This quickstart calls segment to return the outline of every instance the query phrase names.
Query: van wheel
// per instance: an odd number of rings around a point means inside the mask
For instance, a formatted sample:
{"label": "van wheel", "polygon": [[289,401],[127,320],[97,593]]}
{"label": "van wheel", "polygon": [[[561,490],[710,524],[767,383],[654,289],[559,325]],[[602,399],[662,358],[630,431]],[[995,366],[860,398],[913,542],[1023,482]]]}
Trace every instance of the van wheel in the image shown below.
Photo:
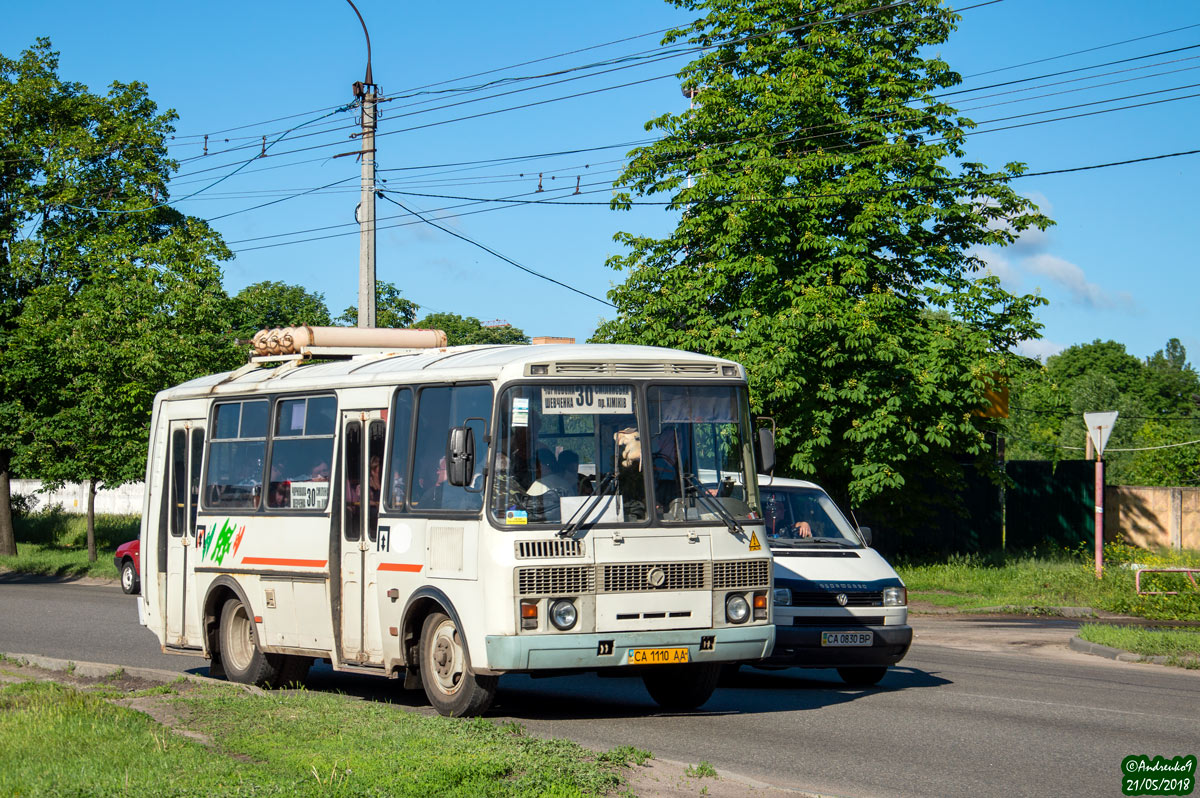
{"label": "van wheel", "polygon": [[498,676],[479,676],[473,672],[466,647],[456,623],[443,612],[433,612],[424,620],[420,641],[419,661],[422,684],[431,704],[440,715],[453,717],[476,716],[486,711],[493,701],[498,681]]}
{"label": "van wheel", "polygon": [[220,641],[220,656],[226,677],[231,681],[262,686],[275,683],[279,676],[277,662],[274,657],[269,657],[260,650],[257,644],[257,635],[254,622],[247,608],[240,599],[232,598],[226,601],[222,608],[219,631]]}
{"label": "van wheel", "polygon": [[124,559],[122,563],[120,578],[121,587],[124,593],[129,594],[134,594],[138,593],[140,586],[137,571],[132,560],[128,559]]}
{"label": "van wheel", "polygon": [[716,688],[722,667],[721,663],[702,663],[673,666],[654,666],[643,674],[643,683],[653,700],[662,707],[669,710],[689,710],[698,708],[709,700]]}
{"label": "van wheel", "polygon": [[846,684],[858,687],[867,687],[875,685],[886,675],[888,668],[884,666],[872,666],[870,667],[845,667],[837,668],[837,672]]}

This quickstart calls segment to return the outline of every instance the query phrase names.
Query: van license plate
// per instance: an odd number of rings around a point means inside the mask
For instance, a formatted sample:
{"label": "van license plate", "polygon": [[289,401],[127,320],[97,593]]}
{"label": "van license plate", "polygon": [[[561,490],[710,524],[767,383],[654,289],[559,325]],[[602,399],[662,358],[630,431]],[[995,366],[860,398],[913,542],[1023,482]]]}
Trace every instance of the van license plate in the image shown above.
{"label": "van license plate", "polygon": [[873,632],[838,632],[822,631],[821,636],[821,647],[833,646],[854,647],[871,646],[873,642]]}
{"label": "van license plate", "polygon": [[689,648],[657,648],[631,649],[628,654],[627,664],[636,665],[671,664],[689,663]]}

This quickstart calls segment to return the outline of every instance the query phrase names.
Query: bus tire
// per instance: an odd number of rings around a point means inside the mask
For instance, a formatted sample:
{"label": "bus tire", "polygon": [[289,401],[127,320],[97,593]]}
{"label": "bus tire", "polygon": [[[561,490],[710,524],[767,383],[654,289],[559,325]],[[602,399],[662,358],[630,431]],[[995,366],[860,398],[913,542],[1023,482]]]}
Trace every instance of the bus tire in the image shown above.
{"label": "bus tire", "polygon": [[480,715],[491,706],[499,677],[476,675],[472,669],[465,644],[455,622],[443,612],[435,611],[426,617],[422,626],[420,641],[419,662],[423,688],[431,704],[440,715],[452,717],[468,717]]}
{"label": "bus tire", "polygon": [[257,633],[254,621],[247,606],[239,598],[230,598],[224,604],[221,611],[219,631],[221,663],[226,676],[230,681],[261,686],[276,683],[279,676],[277,661],[260,650],[257,643]]}
{"label": "bus tire", "polygon": [[843,667],[837,668],[838,674],[847,685],[858,687],[868,687],[876,685],[887,673],[887,666],[866,666],[862,667]]}
{"label": "bus tire", "polygon": [[706,703],[715,691],[722,667],[721,663],[699,663],[695,664],[668,666],[654,666],[642,675],[643,682],[652,699],[664,709],[681,711],[695,709]]}

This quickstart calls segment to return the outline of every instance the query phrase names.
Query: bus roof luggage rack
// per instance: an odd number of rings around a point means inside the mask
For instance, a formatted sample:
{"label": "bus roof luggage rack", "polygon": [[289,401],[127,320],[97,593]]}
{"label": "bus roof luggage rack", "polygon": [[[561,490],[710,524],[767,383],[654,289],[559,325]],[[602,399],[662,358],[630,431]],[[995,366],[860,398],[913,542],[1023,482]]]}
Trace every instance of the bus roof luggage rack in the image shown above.
{"label": "bus roof luggage rack", "polygon": [[314,327],[305,325],[261,330],[252,338],[251,363],[260,363],[288,360],[302,360],[314,357],[331,358],[348,358],[368,354],[402,354],[447,347],[447,336],[442,330],[420,329]]}

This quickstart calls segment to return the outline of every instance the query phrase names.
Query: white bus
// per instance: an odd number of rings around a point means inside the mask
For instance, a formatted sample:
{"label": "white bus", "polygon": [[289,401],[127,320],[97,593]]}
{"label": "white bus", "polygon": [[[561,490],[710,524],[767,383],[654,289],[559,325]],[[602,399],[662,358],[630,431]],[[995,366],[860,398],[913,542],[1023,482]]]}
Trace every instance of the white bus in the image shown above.
{"label": "white bus", "polygon": [[[754,435],[743,368],[731,361],[666,349],[609,345],[446,347],[437,330],[428,348],[403,348],[371,331],[337,331],[339,346],[322,346],[322,328],[298,328],[304,335],[275,334],[261,356],[235,371],[194,380],[158,394],[153,407],[141,538],[143,623],[157,635],[164,651],[208,657],[212,674],[247,683],[283,685],[303,679],[314,659],[327,660],[335,670],[402,678],[406,687],[421,687],[442,715],[478,715],[490,706],[500,674],[614,669],[641,676],[651,696],[665,708],[692,709],[711,697],[721,663],[761,659],[772,651],[771,564],[759,503]],[[760,430],[758,466],[774,458],[772,437]]]}

